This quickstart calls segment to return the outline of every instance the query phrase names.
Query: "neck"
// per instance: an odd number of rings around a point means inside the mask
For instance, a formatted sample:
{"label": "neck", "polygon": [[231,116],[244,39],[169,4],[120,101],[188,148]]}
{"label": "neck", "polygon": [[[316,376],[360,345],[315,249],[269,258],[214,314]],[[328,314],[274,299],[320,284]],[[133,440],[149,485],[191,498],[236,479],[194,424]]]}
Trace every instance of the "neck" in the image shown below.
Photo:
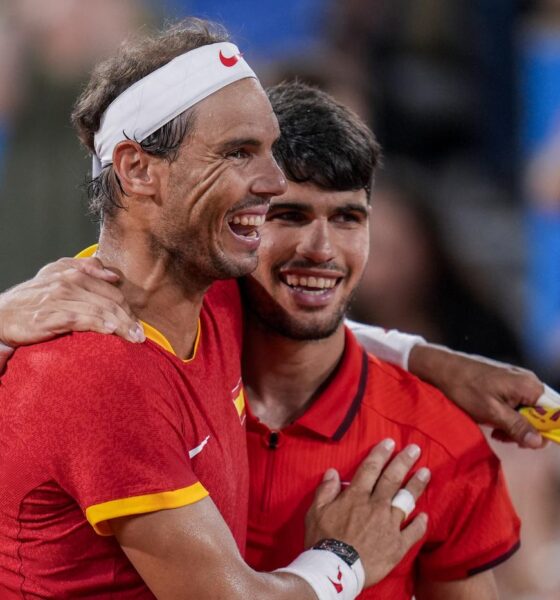
{"label": "neck", "polygon": [[254,317],[247,315],[244,340],[243,363],[244,383],[250,408],[254,415],[271,429],[280,429],[292,422],[304,413],[316,398],[319,390],[336,368],[344,351],[344,328],[342,323],[334,334],[325,339],[314,341],[304,341],[289,339],[265,328],[255,321]]}
{"label": "neck", "polygon": [[198,326],[198,320],[204,294],[209,286],[209,282],[185,281],[184,274],[177,274],[178,268],[168,253],[154,252],[150,237],[144,233],[124,231],[113,223],[109,226],[104,225],[101,232],[98,249],[96,254],[105,266],[118,271],[121,276],[121,290],[127,302],[138,317],[162,333],[168,340],[177,356],[184,359],[190,357],[193,350]]}

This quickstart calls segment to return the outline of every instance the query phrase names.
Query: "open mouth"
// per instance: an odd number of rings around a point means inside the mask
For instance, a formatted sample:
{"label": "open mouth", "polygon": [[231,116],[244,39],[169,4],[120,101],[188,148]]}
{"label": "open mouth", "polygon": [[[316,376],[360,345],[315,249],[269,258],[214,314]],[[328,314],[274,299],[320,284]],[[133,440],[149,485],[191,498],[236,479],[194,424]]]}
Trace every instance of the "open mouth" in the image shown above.
{"label": "open mouth", "polygon": [[266,215],[262,214],[249,213],[239,214],[239,213],[232,216],[228,221],[229,228],[235,236],[246,239],[255,240],[260,238],[258,228],[264,224]]}
{"label": "open mouth", "polygon": [[324,295],[334,289],[342,280],[342,276],[304,276],[293,274],[280,273],[280,278],[282,282],[296,292],[314,296]]}

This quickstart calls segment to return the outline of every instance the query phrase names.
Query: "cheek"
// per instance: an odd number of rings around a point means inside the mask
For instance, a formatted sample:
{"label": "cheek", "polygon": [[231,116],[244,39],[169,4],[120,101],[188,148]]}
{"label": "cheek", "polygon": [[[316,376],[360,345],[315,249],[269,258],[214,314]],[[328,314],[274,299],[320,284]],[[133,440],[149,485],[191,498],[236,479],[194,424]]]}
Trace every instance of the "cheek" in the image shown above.
{"label": "cheek", "polygon": [[259,257],[268,254],[277,254],[279,260],[280,256],[289,255],[297,245],[298,234],[296,230],[287,227],[283,227],[271,222],[265,222],[260,230],[261,238],[261,243],[259,251]]}
{"label": "cheek", "polygon": [[236,197],[235,177],[230,174],[229,165],[222,163],[215,163],[196,170],[178,174],[173,187],[174,196],[180,200],[182,207],[190,213],[193,219],[200,221],[210,221],[218,215],[224,213],[240,199]]}
{"label": "cheek", "polygon": [[352,234],[344,236],[342,243],[343,253],[345,257],[346,265],[352,274],[359,277],[362,273],[368,260],[369,252],[369,235],[368,231],[360,231],[353,231]]}

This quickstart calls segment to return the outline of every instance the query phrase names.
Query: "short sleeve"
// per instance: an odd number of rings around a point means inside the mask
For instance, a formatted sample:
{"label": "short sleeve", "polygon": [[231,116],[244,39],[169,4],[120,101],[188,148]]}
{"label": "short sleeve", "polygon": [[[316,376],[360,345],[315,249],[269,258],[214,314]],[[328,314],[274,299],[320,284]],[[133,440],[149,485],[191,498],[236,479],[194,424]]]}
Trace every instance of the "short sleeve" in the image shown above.
{"label": "short sleeve", "polygon": [[58,484],[77,501],[96,532],[102,535],[110,535],[109,519],[188,505],[209,495],[192,470],[182,430],[183,426],[178,410],[166,390],[168,386],[164,377],[158,370],[153,355],[143,361],[138,359],[150,351],[137,349],[132,357],[128,352],[112,352],[126,341],[96,340],[98,345],[88,358],[62,359],[55,372],[45,377],[44,388],[51,386],[48,395],[56,401],[56,408],[46,416],[49,420],[45,433],[49,465]]}
{"label": "short sleeve", "polygon": [[445,484],[431,491],[429,514],[431,521],[427,541],[419,555],[419,568],[422,576],[434,580],[451,580],[464,578],[494,567],[510,557],[519,547],[520,522],[511,503],[499,461],[481,437],[480,443],[455,462],[453,468],[446,472],[434,472],[431,485],[441,477]]}

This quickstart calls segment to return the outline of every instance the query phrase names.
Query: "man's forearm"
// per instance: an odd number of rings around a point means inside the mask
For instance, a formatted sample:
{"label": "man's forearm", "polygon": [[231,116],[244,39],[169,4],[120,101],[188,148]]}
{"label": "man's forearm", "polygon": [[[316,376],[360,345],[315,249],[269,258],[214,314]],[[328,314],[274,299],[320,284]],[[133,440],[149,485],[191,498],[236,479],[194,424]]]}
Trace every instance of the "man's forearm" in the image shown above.
{"label": "man's forearm", "polygon": [[381,359],[407,369],[413,374],[437,388],[478,422],[491,425],[500,432],[496,436],[513,440],[523,447],[538,448],[545,442],[532,425],[514,409],[519,405],[534,405],[543,392],[543,383],[529,371],[481,357],[468,355],[440,346],[427,343],[423,338],[394,331],[386,331],[380,328],[347,321],[348,325],[366,350]]}

